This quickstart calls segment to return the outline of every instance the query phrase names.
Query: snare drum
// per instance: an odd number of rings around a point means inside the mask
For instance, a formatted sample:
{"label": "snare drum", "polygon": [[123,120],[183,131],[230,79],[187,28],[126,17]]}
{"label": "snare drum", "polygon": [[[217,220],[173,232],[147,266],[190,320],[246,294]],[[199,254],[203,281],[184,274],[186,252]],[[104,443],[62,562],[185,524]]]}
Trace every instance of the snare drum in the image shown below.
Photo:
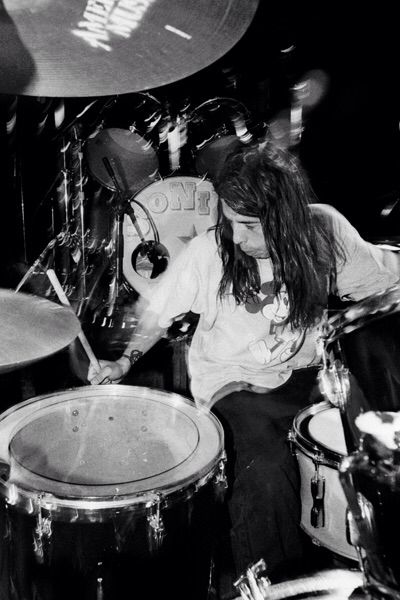
{"label": "snare drum", "polygon": [[346,454],[346,445],[339,410],[325,401],[302,409],[295,418],[289,437],[294,445],[300,471],[301,483],[301,501],[302,507],[301,526],[317,545],[323,546],[335,553],[352,560],[357,560],[357,555],[355,549],[349,542],[347,530],[347,503],[339,481],[338,472],[339,465],[342,459]]}
{"label": "snare drum", "polygon": [[125,597],[157,599],[164,597],[206,599],[212,560],[215,515],[219,491],[224,485],[223,432],[218,420],[209,412],[201,412],[189,401],[177,395],[133,386],[110,385],[83,387],[31,399],[8,410],[0,417],[0,500],[0,597],[4,600],[112,600]]}
{"label": "snare drum", "polygon": [[[165,246],[169,254],[169,261],[172,262],[190,240],[216,223],[217,219],[217,195],[210,181],[190,176],[176,176],[152,183],[135,196],[131,202],[139,226],[146,240],[154,240],[157,234],[161,243]],[[140,242],[138,233],[130,218],[126,216],[124,220],[124,249],[123,270],[125,278],[132,287],[140,293],[146,295],[144,281],[150,277],[150,272],[146,267],[145,261],[142,269],[135,270],[132,258]]]}

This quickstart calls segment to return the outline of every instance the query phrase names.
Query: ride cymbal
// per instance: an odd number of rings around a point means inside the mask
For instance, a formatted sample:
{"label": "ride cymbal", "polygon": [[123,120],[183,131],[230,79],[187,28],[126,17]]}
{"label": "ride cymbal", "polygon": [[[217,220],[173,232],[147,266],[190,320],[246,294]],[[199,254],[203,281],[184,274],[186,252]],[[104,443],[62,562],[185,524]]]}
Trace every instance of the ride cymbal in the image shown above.
{"label": "ride cymbal", "polygon": [[12,290],[0,289],[0,317],[1,321],[0,336],[0,374],[19,368],[51,355],[64,348],[75,339],[80,331],[80,323],[72,309],[62,306],[43,298],[23,293],[16,293]]}
{"label": "ride cymbal", "polygon": [[235,45],[246,31],[254,16],[259,0],[132,0],[0,0],[0,37],[4,43],[0,44],[0,92],[4,93],[51,97],[98,96],[128,93],[157,87],[177,81],[201,70],[221,57]]}

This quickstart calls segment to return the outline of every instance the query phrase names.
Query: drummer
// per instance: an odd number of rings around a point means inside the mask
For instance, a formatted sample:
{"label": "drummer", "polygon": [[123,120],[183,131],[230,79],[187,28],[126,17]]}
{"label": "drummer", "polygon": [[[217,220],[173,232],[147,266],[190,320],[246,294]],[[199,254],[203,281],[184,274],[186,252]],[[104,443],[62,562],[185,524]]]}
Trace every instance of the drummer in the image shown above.
{"label": "drummer", "polygon": [[297,159],[289,153],[266,142],[241,148],[227,158],[215,184],[219,199],[219,218],[215,228],[194,238],[157,281],[133,335],[123,355],[115,362],[101,361],[102,370],[97,374],[89,370],[88,378],[92,384],[119,382],[146,351],[156,343],[175,319],[191,310],[200,316],[188,353],[188,367],[193,398],[198,405],[213,410],[225,428],[229,487],[226,501],[229,514],[229,536],[234,562],[234,576],[240,575],[252,562],[264,557],[272,583],[290,578],[305,570],[309,540],[304,538],[299,526],[301,505],[297,464],[288,447],[287,435],[297,412],[317,398],[316,377],[320,360],[318,339],[329,296],[356,301],[397,283],[400,271],[397,257],[363,240],[351,224],[333,207],[317,203],[309,182]]}

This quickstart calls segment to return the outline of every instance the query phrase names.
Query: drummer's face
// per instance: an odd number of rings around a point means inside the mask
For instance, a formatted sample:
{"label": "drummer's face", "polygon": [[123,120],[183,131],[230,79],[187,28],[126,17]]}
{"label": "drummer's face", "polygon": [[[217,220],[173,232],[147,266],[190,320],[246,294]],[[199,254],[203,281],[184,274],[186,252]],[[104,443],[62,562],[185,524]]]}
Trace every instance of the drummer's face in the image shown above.
{"label": "drummer's face", "polygon": [[256,217],[251,217],[239,214],[234,211],[222,200],[221,201],[223,214],[230,223],[233,235],[233,242],[240,247],[243,252],[255,258],[268,258],[268,254],[260,220]]}

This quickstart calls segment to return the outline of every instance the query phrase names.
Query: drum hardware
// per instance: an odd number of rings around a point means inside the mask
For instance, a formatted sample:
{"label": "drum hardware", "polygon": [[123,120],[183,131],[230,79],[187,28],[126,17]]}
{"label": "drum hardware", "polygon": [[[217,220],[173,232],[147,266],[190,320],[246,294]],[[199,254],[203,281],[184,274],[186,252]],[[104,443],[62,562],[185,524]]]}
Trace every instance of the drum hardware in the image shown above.
{"label": "drum hardware", "polygon": [[326,400],[318,404],[314,404],[300,411],[294,420],[292,429],[289,433],[289,440],[297,460],[300,472],[301,516],[301,527],[316,545],[324,546],[336,554],[351,560],[358,560],[357,551],[348,535],[348,516],[347,503],[339,482],[338,473],[340,462],[347,453],[341,415],[339,409],[333,406]]}
{"label": "drum hardware", "polygon": [[[274,584],[270,583],[268,578],[263,572],[266,563],[261,559],[246,571],[246,575],[238,580],[238,585],[234,584],[239,590],[241,595],[234,600],[270,600],[314,598],[318,597],[345,600],[352,598],[355,592],[355,598],[363,598],[366,596],[357,594],[363,582],[362,573],[354,570],[340,569],[330,569],[318,572],[309,576]],[[261,574],[257,573],[260,568]]]}
{"label": "drum hardware", "polygon": [[228,487],[228,482],[225,467],[227,458],[225,451],[222,458],[218,464],[218,468],[215,477],[215,486],[217,490],[219,498],[223,498]]}
{"label": "drum hardware", "polygon": [[123,269],[124,249],[124,232],[123,228],[124,220],[124,215],[128,216],[140,240],[140,243],[132,254],[131,261],[134,268],[142,260],[146,259],[148,264],[152,264],[151,278],[157,276],[164,271],[168,263],[169,254],[167,249],[159,241],[158,233],[154,225],[154,221],[151,222],[155,236],[155,240],[146,240],[144,236],[127,191],[122,188],[116,174],[115,170],[110,161],[107,157],[103,157],[103,163],[112,180],[117,191],[117,201],[114,206],[116,215],[115,236],[114,245],[115,249],[114,270],[113,279],[110,285],[110,291],[107,303],[107,309],[106,316],[109,317],[113,314],[119,296],[124,287]]}
{"label": "drum hardware", "polygon": [[166,143],[167,165],[162,165],[162,173],[170,176],[181,169],[185,169],[182,152],[183,148],[187,145],[188,140],[189,106],[188,100],[180,106],[173,108],[170,102],[166,101],[164,108],[164,113],[159,126],[159,134],[160,150]]}
{"label": "drum hardware", "polygon": [[268,596],[268,590],[271,585],[271,581],[266,575],[267,568],[264,559],[261,559],[247,568],[246,573],[240,576],[239,579],[234,582],[234,587],[238,589],[242,598],[245,600],[265,600]]}
{"label": "drum hardware", "polygon": [[[223,428],[212,413],[197,410],[193,403],[175,394],[131,386],[115,385],[111,386],[87,386],[31,399],[11,408],[0,416],[0,462],[10,464],[10,479],[0,484],[0,532],[2,540],[7,525],[13,543],[4,546],[0,563],[2,599],[8,600],[24,589],[26,598],[43,581],[52,600],[69,597],[71,587],[84,583],[90,584],[91,598],[101,593],[106,600],[125,596],[127,582],[137,582],[139,596],[153,599],[164,596],[180,599],[206,600],[212,559],[214,521],[217,516],[214,483],[222,469],[223,455]],[[181,570],[178,581],[170,575],[179,564]],[[107,461],[102,460],[105,445],[108,449]],[[33,534],[36,540],[36,553],[31,542]]]}
{"label": "drum hardware", "polygon": [[317,343],[320,348],[320,352],[322,356],[322,366],[318,374],[319,387],[322,395],[328,399],[333,405],[342,411],[346,409],[350,390],[349,371],[344,362],[339,340],[335,339],[339,358],[328,347],[328,340],[330,340],[332,333],[332,327],[329,321],[325,321],[322,326],[322,333]]}
{"label": "drum hardware", "polygon": [[49,544],[52,533],[52,522],[50,516],[44,516],[43,513],[44,508],[42,505],[42,499],[45,494],[38,494],[37,501],[38,509],[36,526],[33,532],[33,547],[36,558],[39,563],[44,563],[45,553]]}
{"label": "drum hardware", "polygon": [[162,500],[162,496],[158,493],[154,493],[154,496],[151,501],[147,503],[147,521],[149,525],[149,546],[155,550],[159,550],[160,548],[166,533],[164,524],[160,509]]}
{"label": "drum hardware", "polygon": [[289,145],[292,147],[300,143],[304,129],[303,122],[303,104],[304,100],[308,95],[308,81],[300,81],[291,87],[291,95],[292,97],[290,111],[290,134]]}
{"label": "drum hardware", "polygon": [[[370,598],[388,598],[400,599],[400,574],[398,566],[397,540],[398,522],[398,483],[399,479],[397,450],[391,450],[384,444],[377,443],[374,435],[362,434],[359,449],[344,459],[339,467],[339,477],[357,530],[358,542],[360,549],[359,563],[365,577],[364,588]],[[385,413],[378,413],[383,423]]]}
{"label": "drum hardware", "polygon": [[315,528],[324,527],[325,525],[325,508],[324,504],[325,492],[325,477],[319,473],[319,469],[320,465],[323,461],[323,456],[317,456],[315,458],[315,473],[311,480],[311,493],[313,501],[310,517],[311,526]]}

